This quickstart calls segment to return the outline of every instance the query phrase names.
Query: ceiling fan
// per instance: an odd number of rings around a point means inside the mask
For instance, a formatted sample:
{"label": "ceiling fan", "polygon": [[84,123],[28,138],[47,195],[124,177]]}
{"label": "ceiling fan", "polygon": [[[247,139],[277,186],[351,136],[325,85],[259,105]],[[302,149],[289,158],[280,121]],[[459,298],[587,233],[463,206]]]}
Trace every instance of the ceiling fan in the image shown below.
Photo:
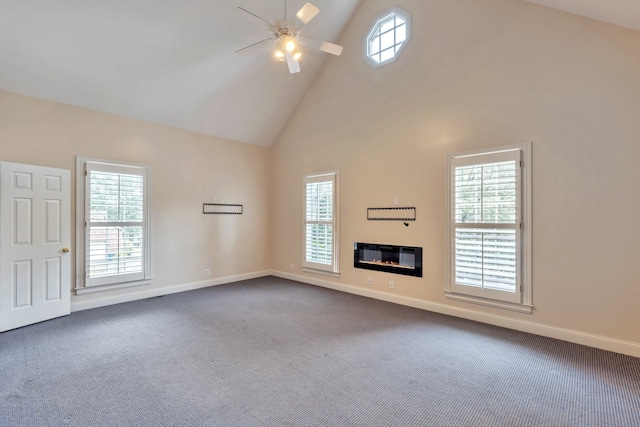
{"label": "ceiling fan", "polygon": [[272,36],[235,51],[239,54],[246,54],[262,48],[266,44],[270,43],[275,45],[274,55],[276,59],[287,63],[290,73],[296,73],[300,72],[300,68],[299,59],[301,58],[300,45],[317,49],[330,54],[338,56],[342,53],[343,47],[336,44],[301,36],[299,31],[320,12],[319,8],[308,1],[296,14],[296,21],[287,19],[286,0],[285,1],[285,11],[284,18],[272,23],[242,7],[237,7],[238,12],[244,16],[262,25],[267,24],[267,29],[271,32]]}

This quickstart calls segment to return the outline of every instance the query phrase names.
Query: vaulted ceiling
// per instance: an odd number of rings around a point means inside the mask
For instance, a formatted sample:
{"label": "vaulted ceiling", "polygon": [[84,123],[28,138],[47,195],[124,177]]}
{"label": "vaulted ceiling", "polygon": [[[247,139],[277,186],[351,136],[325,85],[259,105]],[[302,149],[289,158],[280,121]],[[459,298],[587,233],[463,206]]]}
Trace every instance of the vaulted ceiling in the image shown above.
{"label": "vaulted ceiling", "polygon": [[637,30],[640,30],[640,1],[636,0],[525,0],[540,5],[557,9],[567,12]]}
{"label": "vaulted ceiling", "polygon": [[[316,50],[303,49],[300,74],[290,74],[285,63],[272,60],[269,48],[247,55],[237,55],[234,51],[270,36],[265,26],[260,26],[237,13],[236,8],[240,6],[273,23],[286,15],[291,18],[307,0],[3,0],[0,4],[0,89],[127,117],[149,121],[247,143],[269,146],[274,142],[325,60],[341,60]],[[640,30],[640,0],[526,0],[534,3]],[[312,0],[321,11],[301,32],[308,37],[336,42],[362,0]],[[361,55],[345,50],[342,55]]]}

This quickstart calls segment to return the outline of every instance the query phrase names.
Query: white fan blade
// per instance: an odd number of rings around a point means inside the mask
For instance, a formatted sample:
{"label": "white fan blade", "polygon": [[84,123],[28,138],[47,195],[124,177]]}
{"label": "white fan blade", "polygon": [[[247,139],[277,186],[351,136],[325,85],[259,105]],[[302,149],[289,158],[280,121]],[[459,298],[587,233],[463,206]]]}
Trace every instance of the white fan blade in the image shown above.
{"label": "white fan blade", "polygon": [[237,7],[234,9],[236,12],[236,14],[240,15],[249,20],[257,24],[262,26],[267,23],[269,30],[275,26],[273,24],[261,17],[241,7]]}
{"label": "white fan blade", "polygon": [[333,55],[340,56],[343,50],[342,46],[328,42],[304,37],[299,40],[302,45],[311,47]]}
{"label": "white fan blade", "polygon": [[235,53],[243,55],[246,54],[252,53],[262,49],[267,43],[272,41],[276,39],[271,38],[267,38],[267,39],[262,40],[235,51]]}
{"label": "white fan blade", "polygon": [[291,74],[297,73],[301,71],[299,63],[293,56],[293,54],[289,51],[285,49],[285,55],[288,67]]}
{"label": "white fan blade", "polygon": [[320,11],[318,7],[308,1],[296,14],[296,17],[304,24],[306,24],[314,18]]}

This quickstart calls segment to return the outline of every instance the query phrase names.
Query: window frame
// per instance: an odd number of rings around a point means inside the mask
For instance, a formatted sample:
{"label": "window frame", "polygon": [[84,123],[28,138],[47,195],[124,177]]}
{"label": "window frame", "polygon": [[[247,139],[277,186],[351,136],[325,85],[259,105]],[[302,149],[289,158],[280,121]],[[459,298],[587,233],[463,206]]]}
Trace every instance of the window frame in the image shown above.
{"label": "window frame", "polygon": [[[375,18],[372,26],[370,26],[368,31],[364,38],[363,49],[363,57],[365,61],[375,68],[378,68],[389,64],[397,60],[400,55],[411,38],[411,15],[407,12],[397,7],[395,7],[382,13]],[[399,45],[393,56],[383,61],[379,62],[372,58],[369,53],[370,41],[383,21],[393,15],[395,15],[404,19],[406,28],[406,37]],[[394,31],[398,27],[394,26]]]}
{"label": "window frame", "polygon": [[[306,272],[328,275],[335,277],[339,277],[339,171],[333,170],[317,173],[305,174],[303,178],[303,223],[302,242],[303,246],[302,257],[302,270]],[[307,216],[307,184],[314,182],[327,182],[332,180],[333,184],[332,222],[330,222],[332,226],[332,263],[329,265],[307,261],[307,247],[306,243],[307,237],[307,227],[308,223]]]}
{"label": "window frame", "polygon": [[[80,295],[150,284],[152,279],[151,229],[151,166],[146,164],[108,160],[77,156],[76,161],[76,283],[75,289],[76,295]],[[89,208],[89,201],[87,196],[88,186],[88,174],[89,170],[139,175],[143,176],[143,212],[142,231],[143,235],[142,252],[143,256],[142,267],[142,272],[129,275],[123,274],[103,277],[91,284],[87,279],[87,242],[89,230],[88,212]]]}
{"label": "window frame", "polygon": [[[531,142],[523,143],[451,154],[447,156],[447,215],[446,240],[447,248],[446,252],[447,260],[445,293],[447,298],[472,303],[527,313],[532,313],[532,305],[531,256],[532,252],[531,239],[532,224],[531,187]],[[459,166],[491,163],[493,159],[498,159],[506,153],[516,153],[519,163],[519,184],[516,196],[516,205],[519,210],[519,214],[516,219],[517,224],[503,227],[516,230],[516,292],[512,293],[506,291],[482,290],[473,287],[455,283],[455,243],[456,233],[455,210],[455,167]]]}

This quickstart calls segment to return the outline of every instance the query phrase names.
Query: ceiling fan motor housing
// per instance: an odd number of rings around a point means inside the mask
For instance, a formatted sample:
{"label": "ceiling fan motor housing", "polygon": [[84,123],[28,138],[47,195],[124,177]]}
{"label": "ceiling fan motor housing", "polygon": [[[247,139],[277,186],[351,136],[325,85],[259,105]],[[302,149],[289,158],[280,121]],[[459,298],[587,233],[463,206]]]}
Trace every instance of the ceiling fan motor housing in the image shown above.
{"label": "ceiling fan motor housing", "polygon": [[287,20],[279,20],[275,25],[272,30],[274,36],[278,41],[285,38],[289,38],[297,40],[299,36],[299,32],[295,30],[291,22]]}

